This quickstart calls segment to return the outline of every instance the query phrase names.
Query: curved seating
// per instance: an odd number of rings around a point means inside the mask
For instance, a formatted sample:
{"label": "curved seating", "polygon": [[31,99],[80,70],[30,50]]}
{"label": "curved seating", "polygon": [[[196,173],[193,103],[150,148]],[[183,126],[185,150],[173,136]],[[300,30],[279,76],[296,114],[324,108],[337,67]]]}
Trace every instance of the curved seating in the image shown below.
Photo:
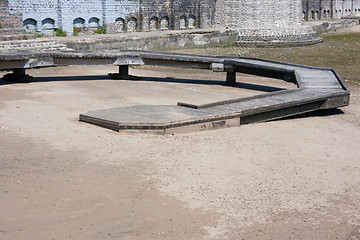
{"label": "curved seating", "polygon": [[319,68],[259,59],[251,58],[210,56],[170,53],[131,51],[113,53],[71,52],[36,53],[10,54],[0,54],[0,70],[9,69],[17,70],[38,67],[60,65],[91,65],[114,64],[119,66],[119,73],[110,76],[119,79],[131,79],[135,76],[128,76],[128,65],[156,65],[176,67],[210,69],[214,71],[220,71],[227,72],[226,83],[230,85],[235,84],[237,72],[275,78],[295,83],[298,89],[286,90],[249,97],[198,105],[194,104],[180,103],[174,106],[162,105],[151,105],[133,106],[93,111],[80,115],[79,120],[118,131],[122,130],[149,131],[163,134],[167,133],[192,131],[215,128],[236,126],[255,122],[271,120],[322,109],[327,109],[348,106],[350,97],[350,92],[341,79],[333,69]]}

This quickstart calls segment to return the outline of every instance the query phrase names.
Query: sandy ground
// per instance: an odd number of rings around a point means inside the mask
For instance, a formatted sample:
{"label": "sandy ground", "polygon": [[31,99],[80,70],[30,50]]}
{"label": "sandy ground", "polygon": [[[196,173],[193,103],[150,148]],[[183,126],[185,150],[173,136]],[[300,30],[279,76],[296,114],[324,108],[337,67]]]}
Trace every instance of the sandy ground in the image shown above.
{"label": "sandy ground", "polygon": [[[161,78],[154,81],[117,81],[106,79],[106,73],[115,71],[115,67],[77,67],[73,66],[33,70],[28,72],[38,79],[30,84],[9,84],[0,82],[0,239],[259,239],[360,239],[360,87],[351,84],[351,106],[333,111],[326,115],[320,113],[303,115],[297,118],[242,126],[234,128],[165,136],[140,133],[118,133],[78,121],[78,115],[91,110],[140,104],[175,104],[179,101],[199,103],[252,95],[295,86],[279,81],[242,75],[238,75],[238,81],[244,82],[235,88],[212,84],[224,79],[224,74],[201,71],[178,70],[149,67],[131,69],[132,74]],[[200,84],[187,80],[177,83],[173,79],[205,79]]]}

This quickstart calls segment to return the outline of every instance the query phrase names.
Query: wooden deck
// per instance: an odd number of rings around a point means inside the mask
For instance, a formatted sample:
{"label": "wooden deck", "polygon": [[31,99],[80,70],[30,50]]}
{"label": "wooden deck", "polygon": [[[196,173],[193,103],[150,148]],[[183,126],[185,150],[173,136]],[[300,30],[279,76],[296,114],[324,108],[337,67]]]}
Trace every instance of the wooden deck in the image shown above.
{"label": "wooden deck", "polygon": [[225,101],[208,103],[200,105],[183,103],[179,103],[174,106],[167,106],[161,105],[157,106],[147,105],[98,110],[79,115],[80,120],[117,131],[149,131],[163,134],[177,132],[184,132],[225,127],[229,127],[256,122],[271,120],[322,109],[327,109],[347,106],[349,103],[350,93],[342,80],[333,69],[318,68],[259,59],[249,58],[238,58],[168,53],[127,51],[118,53],[82,53],[76,52],[5,54],[0,55],[0,70],[11,69],[16,73],[20,69],[60,65],[94,65],[113,64],[119,66],[119,73],[111,76],[118,79],[132,79],[128,74],[128,65],[150,65],[206,69],[221,72],[227,72],[226,83],[230,85],[235,84],[236,78],[236,73],[244,73],[274,78],[295,83],[299,87],[296,89],[279,91],[246,98],[232,99]]}

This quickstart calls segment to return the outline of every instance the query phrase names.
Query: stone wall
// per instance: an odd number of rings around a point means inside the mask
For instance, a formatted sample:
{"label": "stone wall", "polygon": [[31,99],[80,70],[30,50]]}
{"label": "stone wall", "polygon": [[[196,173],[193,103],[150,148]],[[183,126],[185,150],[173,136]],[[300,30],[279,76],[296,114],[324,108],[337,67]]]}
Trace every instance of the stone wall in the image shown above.
{"label": "stone wall", "polygon": [[302,43],[318,41],[313,30],[308,26],[302,26],[302,19],[318,19],[335,17],[357,13],[360,8],[360,0],[236,0],[2,0],[2,13],[7,12],[6,24],[13,24],[10,16],[22,16],[22,23],[18,21],[27,32],[47,33],[52,34],[56,28],[61,28],[72,36],[74,30],[88,32],[103,27],[110,33],[122,32],[153,31],[217,27],[239,31],[238,42],[243,44],[274,43]]}
{"label": "stone wall", "polygon": [[[101,26],[106,27],[108,33],[143,31],[150,31],[191,28],[198,28],[221,27],[233,29],[275,29],[300,26],[302,19],[309,20],[336,18],[360,12],[360,0],[276,0],[194,0],[136,0],[1,0],[0,17],[4,25],[13,25],[22,26],[27,32],[52,33],[56,28],[60,28],[73,35],[73,27],[84,30],[95,29]],[[22,18],[20,23],[20,13]]]}
{"label": "stone wall", "polygon": [[351,15],[360,15],[360,0],[307,0],[303,0],[302,6],[303,12],[303,19],[306,21],[323,20],[327,20],[329,19],[345,17]]}
{"label": "stone wall", "polygon": [[21,13],[17,12],[13,13],[10,12],[9,4],[8,0],[1,0],[0,3],[0,22],[1,26],[0,29],[0,33],[5,32],[10,33],[13,31],[17,32],[22,26],[22,17]]}
{"label": "stone wall", "polygon": [[256,0],[220,0],[217,4],[217,9],[220,9],[216,15],[217,19],[216,23],[218,27],[233,29],[239,30],[238,44],[270,45],[283,44],[289,45],[301,43],[312,43],[320,41],[311,27],[306,26],[302,26],[301,0],[283,0],[279,1],[269,0],[264,0],[260,1]]}
{"label": "stone wall", "polygon": [[69,48],[81,51],[98,51],[100,52],[106,50],[147,50],[160,51],[187,48],[212,47],[228,45],[232,45],[236,41],[237,35],[236,31],[212,29],[207,30],[178,31],[170,32],[161,32],[155,35],[151,33],[143,33],[139,36],[140,33],[125,35],[119,35],[119,38],[115,37],[89,40],[85,41],[74,41],[70,39],[62,38],[64,39],[59,39],[60,43],[64,44]]}

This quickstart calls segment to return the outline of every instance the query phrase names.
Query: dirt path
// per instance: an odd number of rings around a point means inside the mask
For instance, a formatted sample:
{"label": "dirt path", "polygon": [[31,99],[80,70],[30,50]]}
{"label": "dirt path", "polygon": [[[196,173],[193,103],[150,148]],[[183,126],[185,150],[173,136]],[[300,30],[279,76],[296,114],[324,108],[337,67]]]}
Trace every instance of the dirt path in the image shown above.
{"label": "dirt path", "polygon": [[[140,104],[174,104],[178,101],[203,102],[257,94],[266,89],[255,86],[269,84],[278,88],[293,87],[285,83],[241,75],[239,80],[257,84],[244,89],[229,88],[222,86],[165,82],[137,81],[116,81],[105,79],[104,75],[113,68],[83,67],[62,67],[30,71],[39,81],[28,84],[0,84],[0,220],[0,239],[246,239],[350,239],[359,239],[360,213],[360,88],[351,84],[351,105],[343,109],[344,113],[334,110],[332,115],[305,115],[299,118],[249,125],[234,128],[177,135],[162,136],[136,133],[118,133],[77,121],[79,113],[97,109]],[[223,79],[222,74],[215,74],[210,77],[203,71],[176,70],[162,73],[156,68],[131,69],[134,74],[155,77],[206,79],[210,81]]]}

